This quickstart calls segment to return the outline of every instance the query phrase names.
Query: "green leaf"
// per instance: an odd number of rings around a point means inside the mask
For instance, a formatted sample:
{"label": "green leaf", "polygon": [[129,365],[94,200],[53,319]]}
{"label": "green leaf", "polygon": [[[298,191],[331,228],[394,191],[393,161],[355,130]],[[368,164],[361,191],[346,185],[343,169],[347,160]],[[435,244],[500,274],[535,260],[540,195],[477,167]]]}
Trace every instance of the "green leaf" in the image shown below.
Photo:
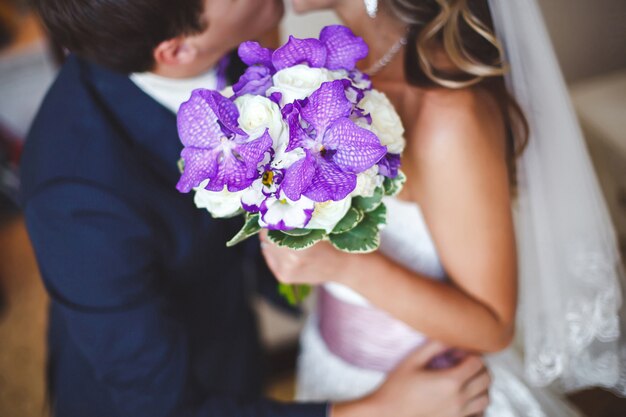
{"label": "green leaf", "polygon": [[286,247],[297,250],[302,250],[310,247],[322,240],[327,236],[325,230],[317,229],[313,229],[309,234],[302,236],[291,236],[277,230],[273,230],[268,233],[269,240],[275,244],[282,247]]}
{"label": "green leaf", "polygon": [[229,247],[235,246],[237,244],[258,233],[261,229],[258,222],[259,218],[259,214],[255,214],[248,217],[245,222],[242,228],[231,240],[227,242],[226,246]]}
{"label": "green leaf", "polygon": [[376,209],[381,203],[384,195],[384,191],[382,187],[377,187],[372,197],[355,197],[352,202],[352,206],[367,213],[372,211]]}
{"label": "green leaf", "polygon": [[181,174],[184,172],[185,166],[185,162],[183,158],[180,158],[177,162],[177,166]]}
{"label": "green leaf", "polygon": [[278,290],[279,294],[283,296],[287,300],[290,305],[295,306],[302,302],[309,296],[312,291],[312,287],[308,285],[296,285],[284,284],[280,283],[278,286]]}
{"label": "green leaf", "polygon": [[352,229],[358,225],[362,221],[364,217],[364,212],[358,209],[351,207],[344,217],[339,221],[333,230],[332,233],[338,234],[346,232]]}
{"label": "green leaf", "polygon": [[282,232],[290,236],[295,236],[293,237],[301,236],[305,236],[312,232],[313,229],[292,229],[294,230],[282,231]]}
{"label": "green leaf", "polygon": [[396,196],[401,191],[403,187],[406,182],[406,177],[402,171],[399,171],[397,177],[393,179],[389,178],[385,178],[383,185],[385,194],[387,196]]}
{"label": "green leaf", "polygon": [[334,247],[344,252],[357,253],[367,253],[375,251],[380,245],[380,229],[386,222],[386,216],[387,212],[385,204],[380,204],[376,209],[366,214],[363,220],[354,228],[346,232],[339,234],[331,234],[328,238]]}

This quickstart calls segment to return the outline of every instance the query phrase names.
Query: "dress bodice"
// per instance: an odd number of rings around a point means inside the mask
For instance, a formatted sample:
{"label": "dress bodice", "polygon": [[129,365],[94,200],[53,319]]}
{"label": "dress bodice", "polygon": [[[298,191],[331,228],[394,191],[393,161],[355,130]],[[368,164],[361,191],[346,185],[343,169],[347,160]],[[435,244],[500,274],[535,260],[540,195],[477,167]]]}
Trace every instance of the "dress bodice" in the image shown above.
{"label": "dress bodice", "polygon": [[[386,197],[384,202],[387,207],[387,223],[381,234],[381,245],[379,250],[385,255],[397,263],[413,271],[438,280],[444,280],[446,275],[435,246],[421,211],[417,204],[390,197]],[[369,304],[366,299],[350,289],[342,285],[334,283],[329,283],[325,287],[331,294],[345,302],[364,306]]]}

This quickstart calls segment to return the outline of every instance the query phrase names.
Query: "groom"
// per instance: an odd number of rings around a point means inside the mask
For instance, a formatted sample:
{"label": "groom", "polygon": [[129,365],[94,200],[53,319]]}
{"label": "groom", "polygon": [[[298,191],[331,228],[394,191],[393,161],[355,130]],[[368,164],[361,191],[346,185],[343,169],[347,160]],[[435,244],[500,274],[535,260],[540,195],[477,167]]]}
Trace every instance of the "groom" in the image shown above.
{"label": "groom", "polygon": [[216,88],[221,74],[212,69],[220,59],[244,40],[255,38],[277,24],[283,12],[280,0],[185,0],[38,0],[38,7],[49,32],[72,52],[44,102],[27,141],[23,162],[23,195],[26,220],[44,281],[51,297],[49,336],[49,383],[54,414],[60,417],[145,417],[176,416],[236,417],[243,416],[363,416],[467,416],[461,405],[467,402],[465,386],[475,387],[482,364],[477,358],[469,358],[456,368],[445,371],[426,371],[425,364],[442,348],[430,344],[407,359],[379,391],[362,400],[340,404],[283,404],[261,399],[260,350],[249,300],[256,281],[242,271],[251,257],[240,248],[226,249],[223,243],[237,231],[238,221],[213,221],[206,212],[196,209],[191,198],[176,191],[179,149],[174,111],[194,87]]}

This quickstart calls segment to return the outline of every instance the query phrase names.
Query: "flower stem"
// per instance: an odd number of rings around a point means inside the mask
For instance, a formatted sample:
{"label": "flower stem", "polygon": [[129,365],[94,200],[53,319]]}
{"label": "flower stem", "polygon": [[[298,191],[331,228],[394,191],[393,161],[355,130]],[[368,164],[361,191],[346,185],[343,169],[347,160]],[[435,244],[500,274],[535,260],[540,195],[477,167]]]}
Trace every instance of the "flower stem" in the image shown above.
{"label": "flower stem", "polygon": [[284,284],[280,283],[278,287],[279,292],[287,301],[290,305],[294,306],[298,305],[304,301],[310,294],[312,289],[309,285],[299,285]]}

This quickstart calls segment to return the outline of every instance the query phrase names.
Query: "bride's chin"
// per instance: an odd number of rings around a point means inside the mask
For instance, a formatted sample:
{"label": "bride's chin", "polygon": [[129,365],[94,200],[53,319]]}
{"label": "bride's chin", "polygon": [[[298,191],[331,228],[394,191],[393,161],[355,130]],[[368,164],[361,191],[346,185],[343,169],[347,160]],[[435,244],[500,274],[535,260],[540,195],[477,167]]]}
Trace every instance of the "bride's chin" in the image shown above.
{"label": "bride's chin", "polygon": [[291,0],[291,2],[293,9],[296,13],[303,13],[320,10],[329,9],[333,7],[338,0]]}

